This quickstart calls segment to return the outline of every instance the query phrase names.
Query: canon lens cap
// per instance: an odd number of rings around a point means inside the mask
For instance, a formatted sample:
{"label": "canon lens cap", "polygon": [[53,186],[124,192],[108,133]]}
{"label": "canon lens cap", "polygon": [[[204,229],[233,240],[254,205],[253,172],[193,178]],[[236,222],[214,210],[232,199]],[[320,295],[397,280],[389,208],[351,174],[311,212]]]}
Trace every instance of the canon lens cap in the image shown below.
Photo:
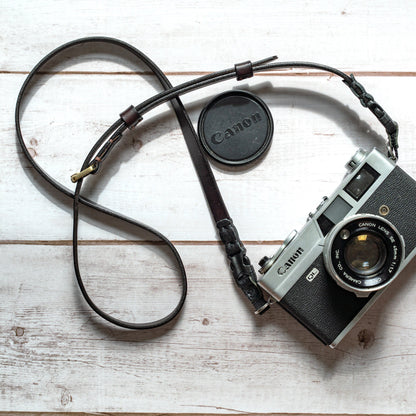
{"label": "canon lens cap", "polygon": [[273,119],[267,106],[260,98],[249,92],[237,90],[232,90],[216,96],[201,112],[198,123],[198,132],[201,144],[207,153],[216,160],[227,165],[242,165],[253,161],[261,156],[269,147],[273,133]]}

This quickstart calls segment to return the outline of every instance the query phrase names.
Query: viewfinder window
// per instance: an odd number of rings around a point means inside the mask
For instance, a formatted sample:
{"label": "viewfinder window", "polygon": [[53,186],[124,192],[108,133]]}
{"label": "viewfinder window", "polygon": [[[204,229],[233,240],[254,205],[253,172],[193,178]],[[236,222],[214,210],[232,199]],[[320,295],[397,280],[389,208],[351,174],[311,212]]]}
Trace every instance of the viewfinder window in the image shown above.
{"label": "viewfinder window", "polygon": [[351,197],[358,201],[365,193],[376,180],[380,175],[379,173],[375,171],[372,167],[367,164],[365,164],[354,178],[350,182],[344,189]]}

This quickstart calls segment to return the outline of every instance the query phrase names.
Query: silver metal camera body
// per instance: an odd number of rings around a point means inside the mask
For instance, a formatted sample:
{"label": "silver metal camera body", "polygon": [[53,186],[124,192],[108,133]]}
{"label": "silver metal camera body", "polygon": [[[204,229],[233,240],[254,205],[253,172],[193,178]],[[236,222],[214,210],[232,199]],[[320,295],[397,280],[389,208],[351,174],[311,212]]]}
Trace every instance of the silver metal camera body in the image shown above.
{"label": "silver metal camera body", "polygon": [[306,224],[299,232],[293,231],[273,257],[261,259],[259,285],[302,324],[325,344],[335,347],[386,288],[416,254],[416,182],[391,160],[375,149],[367,153],[360,148],[346,166],[349,171],[338,188],[329,198],[325,197],[314,213],[310,213]]}

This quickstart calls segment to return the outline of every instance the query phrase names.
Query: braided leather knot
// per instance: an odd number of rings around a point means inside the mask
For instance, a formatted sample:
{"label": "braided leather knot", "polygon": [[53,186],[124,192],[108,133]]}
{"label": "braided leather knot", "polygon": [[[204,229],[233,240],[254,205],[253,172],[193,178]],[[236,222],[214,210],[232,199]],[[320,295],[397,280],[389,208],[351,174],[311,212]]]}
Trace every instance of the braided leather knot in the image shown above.
{"label": "braided leather knot", "polygon": [[236,228],[231,219],[227,218],[217,222],[217,226],[221,240],[224,244],[227,257],[230,263],[230,267],[234,278],[238,286],[243,292],[255,308],[257,314],[261,314],[270,308],[268,304],[264,299],[263,295],[256,282],[256,274],[254,268],[251,264],[250,260],[246,255],[246,249],[240,239]]}
{"label": "braided leather knot", "polygon": [[361,105],[369,109],[377,118],[385,128],[388,135],[388,150],[389,156],[396,160],[398,157],[397,148],[398,150],[398,125],[374,99],[374,97],[366,91],[362,84],[359,83],[355,78],[353,74],[350,74],[350,81],[344,80],[343,81],[360,101]]}

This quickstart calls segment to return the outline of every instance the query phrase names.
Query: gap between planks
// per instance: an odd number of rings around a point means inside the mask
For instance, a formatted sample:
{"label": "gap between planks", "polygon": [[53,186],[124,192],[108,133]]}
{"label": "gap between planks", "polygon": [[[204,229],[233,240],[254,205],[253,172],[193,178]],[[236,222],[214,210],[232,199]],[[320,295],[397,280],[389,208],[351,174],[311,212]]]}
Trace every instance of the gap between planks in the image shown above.
{"label": "gap between planks", "polygon": [[[152,413],[127,413],[125,412],[121,413],[113,412],[12,412],[4,412],[0,411],[0,416],[76,416],[238,416],[313,416],[352,416],[351,414],[339,413],[247,413],[243,412],[233,413],[168,413],[164,412]],[[385,414],[362,413],[356,414],[353,416],[399,416],[396,414]],[[398,414],[401,416],[416,416],[416,413],[407,413],[405,414]]]}
{"label": "gap between planks", "polygon": [[[166,243],[162,241],[142,240],[78,240],[78,246],[113,245],[165,245]],[[0,240],[0,245],[37,245],[60,246],[72,246],[72,240]],[[175,240],[171,241],[174,245],[191,246],[200,246],[204,245],[213,246],[222,245],[221,241],[213,240]],[[242,243],[248,245],[281,245],[284,240],[247,240]]]}

